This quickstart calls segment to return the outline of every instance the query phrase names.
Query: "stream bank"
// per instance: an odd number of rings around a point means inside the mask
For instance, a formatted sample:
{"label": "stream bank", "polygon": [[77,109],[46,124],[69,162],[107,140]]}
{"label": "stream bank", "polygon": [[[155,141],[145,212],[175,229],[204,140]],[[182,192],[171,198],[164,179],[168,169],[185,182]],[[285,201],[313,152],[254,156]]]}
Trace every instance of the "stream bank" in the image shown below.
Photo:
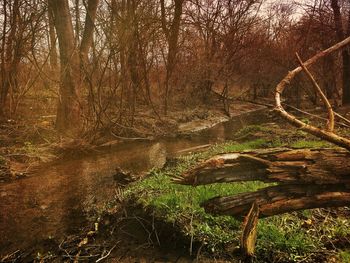
{"label": "stream bank", "polygon": [[80,158],[73,158],[60,162],[56,162],[50,166],[44,165],[36,170],[31,176],[1,185],[0,190],[1,201],[0,208],[2,212],[0,216],[0,238],[1,255],[6,255],[19,249],[21,251],[33,250],[42,251],[42,241],[50,241],[61,240],[67,235],[74,235],[81,232],[81,228],[91,222],[91,218],[95,219],[95,215],[105,210],[106,203],[114,199],[116,182],[114,176],[116,166],[137,173],[142,173],[154,169],[162,167],[166,160],[202,145],[209,145],[225,141],[233,138],[234,132],[247,125],[260,123],[269,119],[266,113],[251,112],[237,116],[228,121],[198,132],[174,137],[165,137],[152,141],[135,141],[121,143],[113,147],[108,151],[98,152]]}
{"label": "stream bank", "polygon": [[[158,141],[169,138],[175,138],[179,136],[190,136],[195,133],[208,129],[220,123],[225,122],[231,119],[220,110],[220,105],[205,108],[204,106],[199,106],[192,109],[175,108],[166,116],[162,116],[161,120],[153,116],[152,112],[138,113],[135,123],[136,128],[131,130],[126,127],[120,127],[121,131],[117,132],[112,129],[108,132],[99,132],[97,137],[93,138],[71,139],[62,139],[57,133],[54,128],[53,115],[47,116],[43,116],[35,114],[30,118],[30,122],[24,125],[23,120],[26,116],[22,116],[20,120],[14,120],[10,119],[0,125],[0,184],[6,182],[17,179],[21,179],[35,173],[39,169],[74,159],[96,155],[117,149],[125,144],[141,142],[144,143]],[[264,109],[266,107],[258,106],[248,102],[237,102],[234,107],[231,107],[231,117],[236,117],[250,112]],[[51,121],[46,120],[46,117],[50,117]],[[128,131],[128,135],[123,134]]]}

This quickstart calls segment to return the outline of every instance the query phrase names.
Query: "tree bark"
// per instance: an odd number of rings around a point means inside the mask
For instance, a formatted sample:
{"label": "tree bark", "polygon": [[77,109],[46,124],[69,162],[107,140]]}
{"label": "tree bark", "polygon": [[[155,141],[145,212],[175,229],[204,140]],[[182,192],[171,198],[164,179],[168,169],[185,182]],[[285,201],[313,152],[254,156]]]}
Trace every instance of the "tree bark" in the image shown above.
{"label": "tree bark", "polygon": [[178,47],[178,42],[182,9],[184,0],[175,0],[175,7],[173,19],[171,23],[170,30],[167,26],[165,10],[165,5],[164,0],[161,0],[161,11],[162,27],[168,43],[168,52],[166,64],[165,90],[164,105],[164,113],[167,114],[169,103],[170,80],[176,63],[176,59]]}
{"label": "tree bark", "polygon": [[241,244],[241,248],[243,255],[245,255],[249,257],[253,256],[255,251],[255,245],[257,237],[257,225],[260,211],[258,206],[256,202],[254,202],[248,214],[245,218],[243,224],[243,229],[240,242]]}
{"label": "tree bark", "polygon": [[181,177],[174,180],[181,184],[194,185],[202,185],[216,183],[223,183],[247,181],[260,181],[268,183],[311,184],[325,184],[350,183],[350,165],[349,160],[350,156],[350,152],[337,149],[309,150],[299,150],[273,149],[251,152],[248,154],[232,153],[219,155],[201,163],[189,170],[183,173]]}
{"label": "tree bark", "polygon": [[49,2],[52,7],[54,18],[55,26],[58,38],[60,54],[61,77],[60,75],[61,83],[59,93],[60,97],[59,97],[57,113],[56,126],[57,130],[67,135],[77,135],[81,128],[81,112],[79,98],[80,100],[80,95],[78,82],[80,73],[79,68],[79,57],[76,49],[73,28],[71,16],[69,8],[68,0],[57,1],[53,0],[49,0]]}
{"label": "tree bark", "polygon": [[[7,14],[7,5],[6,0],[3,4],[4,10],[3,41],[2,48],[2,60],[1,62],[2,66],[1,70],[2,76],[1,88],[0,93],[0,115],[5,116],[5,108],[9,91],[15,88],[16,84],[16,76],[19,64],[21,57],[18,51],[20,51],[15,46],[16,38],[16,34],[18,27],[20,13],[18,0],[14,0],[12,6],[9,10],[10,14]],[[6,26],[9,22],[10,26],[10,30],[7,37],[6,30]]]}
{"label": "tree bark", "polygon": [[236,217],[240,217],[247,214],[253,203],[256,202],[260,211],[259,217],[267,217],[293,211],[316,208],[335,207],[345,206],[350,204],[350,184],[327,184],[321,185],[311,184],[297,184],[295,185],[281,185],[269,187],[263,189],[255,192],[239,194],[234,196],[223,197],[219,197],[211,199],[202,204],[206,211],[206,212],[218,215],[228,215]]}
{"label": "tree bark", "polygon": [[303,150],[270,149],[251,152],[247,154],[234,153],[218,155],[194,167],[185,173],[179,178],[173,180],[181,184],[202,185],[216,183],[222,183],[248,181],[262,181],[268,183],[281,183],[278,185],[264,188],[255,192],[238,194],[234,196],[214,198],[203,203],[205,210],[210,213],[223,215],[240,216],[246,215],[254,202],[258,205],[261,217],[270,216],[287,212],[305,209],[324,207],[343,206],[350,204],[350,166],[349,161],[350,155],[348,151],[337,149]]}
{"label": "tree bark", "polygon": [[96,15],[97,9],[99,2],[99,0],[88,0],[86,11],[85,24],[84,30],[80,46],[80,53],[81,63],[84,65],[82,66],[87,65],[88,59],[88,53],[93,43],[93,35],[95,24]]}
{"label": "tree bark", "polygon": [[[343,93],[342,100],[343,104],[349,104],[350,102],[350,55],[348,50],[343,48],[342,52],[343,74],[342,72],[343,78]],[[331,6],[333,10],[335,27],[337,38],[339,42],[343,40],[348,34],[344,32],[341,13],[340,11],[340,7],[338,1],[339,0],[331,0]]]}
{"label": "tree bark", "polygon": [[50,51],[50,65],[52,70],[55,71],[58,69],[58,59],[56,45],[56,35],[54,21],[54,16],[52,8],[50,1],[48,1],[48,21],[49,31]]}

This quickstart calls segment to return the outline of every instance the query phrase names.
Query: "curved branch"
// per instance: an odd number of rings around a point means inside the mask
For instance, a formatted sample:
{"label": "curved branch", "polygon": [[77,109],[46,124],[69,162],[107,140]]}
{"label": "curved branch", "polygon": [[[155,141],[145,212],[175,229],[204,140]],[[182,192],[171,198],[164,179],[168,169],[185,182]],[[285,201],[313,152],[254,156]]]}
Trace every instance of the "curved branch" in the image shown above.
{"label": "curved branch", "polygon": [[[302,71],[302,67],[300,66],[289,72],[281,82],[276,86],[275,95],[275,102],[276,106],[275,109],[281,116],[283,118],[293,125],[301,129],[302,130],[322,139],[333,143],[346,149],[350,151],[350,140],[346,138],[340,136],[330,131],[324,130],[311,125],[305,123],[301,121],[294,116],[285,111],[282,105],[281,101],[281,97],[283,92],[286,87],[297,74]],[[319,59],[333,52],[342,48],[350,43],[350,36],[342,41],[325,50],[320,52],[305,62],[304,65],[306,67],[313,64]]]}

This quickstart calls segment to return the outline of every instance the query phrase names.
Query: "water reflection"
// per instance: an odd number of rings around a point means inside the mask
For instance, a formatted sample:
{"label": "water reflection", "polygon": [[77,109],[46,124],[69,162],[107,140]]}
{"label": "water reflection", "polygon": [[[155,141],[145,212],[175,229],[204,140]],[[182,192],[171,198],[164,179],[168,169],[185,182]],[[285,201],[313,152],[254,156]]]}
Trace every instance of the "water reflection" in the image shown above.
{"label": "water reflection", "polygon": [[154,167],[163,167],[167,156],[175,155],[180,150],[233,138],[233,133],[245,125],[264,121],[261,115],[247,115],[243,117],[236,118],[229,122],[222,124],[188,137],[162,139],[155,142],[134,142],[122,144],[108,153],[99,154],[81,159],[67,161],[39,171],[35,175],[25,179],[0,186],[0,254],[6,254],[16,249],[28,247],[35,247],[36,243],[51,236],[58,237],[77,232],[86,220],[86,212],[92,207],[101,206],[107,201],[112,199],[114,182],[113,178],[114,170],[118,166],[125,170],[129,170],[135,173],[146,171]]}

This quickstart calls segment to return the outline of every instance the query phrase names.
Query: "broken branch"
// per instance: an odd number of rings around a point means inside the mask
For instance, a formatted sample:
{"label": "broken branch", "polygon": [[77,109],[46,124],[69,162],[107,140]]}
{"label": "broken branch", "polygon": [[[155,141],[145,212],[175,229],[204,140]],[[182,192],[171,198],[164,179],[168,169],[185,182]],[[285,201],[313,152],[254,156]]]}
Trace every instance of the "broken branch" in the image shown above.
{"label": "broken branch", "polygon": [[318,84],[315,79],[307,68],[302,61],[297,52],[296,55],[296,56],[300,65],[308,77],[311,81],[316,92],[318,93],[322,100],[327,110],[328,114],[328,118],[327,129],[329,132],[333,132],[334,128],[334,115],[332,107],[330,103]]}

